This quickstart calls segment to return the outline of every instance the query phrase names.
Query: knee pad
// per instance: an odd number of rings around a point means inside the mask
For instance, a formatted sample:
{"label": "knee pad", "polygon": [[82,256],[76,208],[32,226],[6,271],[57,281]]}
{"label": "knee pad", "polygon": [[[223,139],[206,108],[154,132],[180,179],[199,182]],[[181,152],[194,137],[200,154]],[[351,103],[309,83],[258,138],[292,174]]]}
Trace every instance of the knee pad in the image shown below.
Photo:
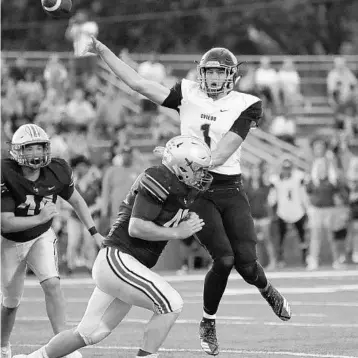
{"label": "knee pad", "polygon": [[182,298],[178,292],[176,291],[175,290],[175,294],[173,294],[170,300],[170,304],[172,311],[172,312],[179,313],[182,311],[183,305],[184,303]]}
{"label": "knee pad", "polygon": [[86,345],[91,345],[99,343],[101,341],[108,336],[111,332],[111,331],[106,324],[102,321],[100,321],[100,323],[95,327],[84,324],[81,322],[77,328],[75,330],[82,338],[84,341]]}
{"label": "knee pad", "polygon": [[260,283],[262,278],[266,278],[264,271],[261,265],[256,261],[253,262],[245,265],[240,265],[235,267],[238,272],[246,282],[253,285],[258,285],[256,284]]}
{"label": "knee pad", "polygon": [[22,296],[13,297],[9,297],[3,296],[2,299],[2,305],[5,307],[10,309],[17,308],[20,304]]}
{"label": "knee pad", "polygon": [[154,312],[159,315],[166,314],[174,312],[175,313],[179,313],[182,311],[183,305],[183,300],[179,293],[178,293],[173,287],[171,291],[167,291],[165,296],[165,300],[162,301],[160,305],[154,307]]}
{"label": "knee pad", "polygon": [[222,276],[223,275],[229,275],[234,265],[235,259],[234,261],[234,256],[225,256],[214,260],[213,263],[211,270],[218,275]]}

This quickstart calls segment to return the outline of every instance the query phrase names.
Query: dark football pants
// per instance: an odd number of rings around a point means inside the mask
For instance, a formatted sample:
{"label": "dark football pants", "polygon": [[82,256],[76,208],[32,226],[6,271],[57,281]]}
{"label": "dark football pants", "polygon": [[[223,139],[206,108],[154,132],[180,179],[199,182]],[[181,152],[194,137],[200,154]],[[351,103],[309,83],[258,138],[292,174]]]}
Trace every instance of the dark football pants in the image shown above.
{"label": "dark football pants", "polygon": [[257,262],[256,247],[257,239],[247,197],[242,188],[242,184],[237,187],[226,189],[222,188],[210,190],[194,202],[190,209],[195,212],[204,220],[205,224],[202,230],[197,233],[199,239],[208,251],[213,259],[213,265],[210,271],[206,275],[204,287],[204,310],[209,314],[215,314],[217,310],[222,296],[225,290],[228,278],[232,268],[234,266],[241,276],[249,283],[254,285],[259,288],[264,288],[267,284],[267,280],[261,265]]}

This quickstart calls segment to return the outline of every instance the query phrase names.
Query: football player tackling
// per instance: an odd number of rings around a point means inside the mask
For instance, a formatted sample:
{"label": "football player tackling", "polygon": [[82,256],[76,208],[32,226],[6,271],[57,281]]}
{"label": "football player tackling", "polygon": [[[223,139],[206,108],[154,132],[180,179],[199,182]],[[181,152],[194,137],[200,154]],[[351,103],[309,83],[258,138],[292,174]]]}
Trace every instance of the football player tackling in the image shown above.
{"label": "football player tackling", "polygon": [[142,346],[137,353],[137,357],[155,358],[159,349],[182,310],[183,302],[178,292],[165,281],[162,277],[150,270],[156,263],[168,240],[188,238],[202,229],[204,222],[194,212],[189,212],[188,208],[199,194],[205,192],[211,183],[212,177],[207,171],[211,158],[210,150],[204,142],[194,137],[186,136],[179,136],[171,139],[166,145],[161,165],[149,168],[137,178],[119,209],[118,217],[103,243],[103,247],[97,256],[92,272],[96,286],[90,299],[84,316],[76,329],[63,332],[52,339],[47,345],[28,355],[18,355],[13,358],[55,358],[62,357],[86,345],[96,344],[108,336],[128,313],[133,305],[153,311],[153,315],[146,327]]}
{"label": "football player tackling", "polygon": [[106,63],[116,76],[133,89],[159,105],[175,109],[180,113],[181,133],[204,139],[212,151],[211,173],[214,177],[211,188],[193,204],[192,209],[207,223],[198,236],[201,242],[208,250],[213,259],[213,264],[205,279],[203,318],[200,324],[200,333],[201,345],[205,352],[212,355],[218,354],[219,348],[216,336],[215,317],[219,304],[226,287],[230,272],[233,266],[246,282],[257,287],[277,316],[284,321],[290,319],[291,313],[288,302],[268,281],[262,267],[257,261],[256,248],[256,235],[248,201],[242,187],[240,161],[240,147],[252,126],[257,126],[262,114],[262,101],[255,96],[233,91],[234,82],[238,79],[238,61],[230,51],[224,48],[213,48],[204,54],[198,66],[198,82],[183,80],[170,89],[156,82],[144,79],[134,70],[122,61],[100,41],[92,38],[87,47],[86,51],[99,55]]}
{"label": "football player tackling", "polygon": [[[56,245],[56,237],[51,227],[53,217],[57,214],[55,203],[58,195],[70,203],[81,220],[98,242],[102,241],[102,237],[96,230],[89,209],[81,196],[74,187],[71,168],[63,159],[51,158],[51,152],[50,141],[45,131],[37,125],[31,124],[24,124],[14,134],[11,141],[10,158],[1,160],[1,290],[2,294],[1,311],[1,358],[11,357],[11,351],[9,341],[14,324],[17,310],[23,293],[27,264],[38,278],[45,294],[46,310],[55,335],[65,329],[65,318],[64,299],[60,287],[59,273],[57,268]],[[76,356],[80,356],[80,352],[76,352]]]}

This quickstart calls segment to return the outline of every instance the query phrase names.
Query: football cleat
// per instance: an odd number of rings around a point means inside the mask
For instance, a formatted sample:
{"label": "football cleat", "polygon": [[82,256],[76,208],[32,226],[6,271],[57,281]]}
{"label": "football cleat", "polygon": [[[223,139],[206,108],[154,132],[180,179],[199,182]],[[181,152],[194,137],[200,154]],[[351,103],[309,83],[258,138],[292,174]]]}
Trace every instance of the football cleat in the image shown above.
{"label": "football cleat", "polygon": [[265,292],[261,292],[261,294],[265,299],[271,307],[274,312],[280,319],[284,321],[288,321],[291,317],[291,309],[289,304],[285,297],[280,294],[277,289],[275,289],[270,283],[268,288]]}
{"label": "football cleat", "polygon": [[11,347],[9,343],[6,347],[1,347],[1,358],[10,358],[12,357],[11,352]]}
{"label": "football cleat", "polygon": [[219,347],[216,335],[216,329],[215,320],[213,319],[203,319],[200,323],[200,331],[199,329],[201,347],[207,354],[215,356],[219,354]]}

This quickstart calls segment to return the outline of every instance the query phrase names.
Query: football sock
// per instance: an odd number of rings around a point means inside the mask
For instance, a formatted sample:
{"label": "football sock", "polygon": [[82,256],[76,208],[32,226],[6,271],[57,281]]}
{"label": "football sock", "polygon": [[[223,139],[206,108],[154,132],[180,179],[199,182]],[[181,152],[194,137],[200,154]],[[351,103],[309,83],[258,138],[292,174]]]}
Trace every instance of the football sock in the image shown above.
{"label": "football sock", "polygon": [[268,281],[266,287],[261,289],[259,287],[259,291],[262,292],[266,292],[268,289],[270,285],[270,281],[269,283]]}
{"label": "football sock", "polygon": [[45,347],[41,347],[41,348],[34,352],[26,356],[29,358],[48,358],[47,351],[46,353]]}
{"label": "football sock", "polygon": [[220,275],[215,272],[211,269],[206,275],[205,279],[203,301],[204,299],[204,312],[210,315],[215,315],[217,311],[220,302],[223,294],[227,285],[228,277],[226,274]]}
{"label": "football sock", "polygon": [[208,319],[214,319],[215,321],[216,317],[216,314],[211,315],[206,313],[207,312],[203,311],[203,318]]}

